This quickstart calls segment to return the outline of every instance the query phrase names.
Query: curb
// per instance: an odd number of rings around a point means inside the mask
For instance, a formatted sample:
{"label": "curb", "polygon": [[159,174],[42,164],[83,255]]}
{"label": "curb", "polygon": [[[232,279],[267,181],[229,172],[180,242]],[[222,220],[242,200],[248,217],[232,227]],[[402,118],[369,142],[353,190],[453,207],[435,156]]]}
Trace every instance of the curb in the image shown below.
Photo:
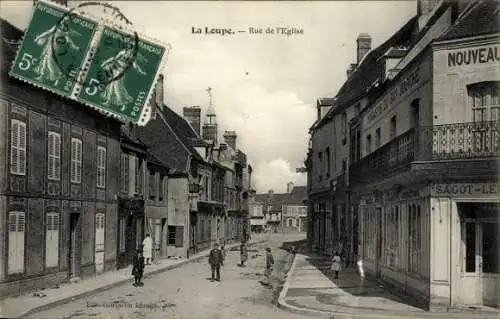
{"label": "curb", "polygon": [[[396,318],[400,319],[405,318],[431,318],[436,313],[428,312],[418,313],[396,312],[392,311],[392,314],[378,310],[374,311],[366,312],[366,310],[356,311],[356,309],[346,309],[342,305],[338,311],[332,311],[316,309],[305,307],[300,307],[292,305],[286,302],[286,296],[290,287],[294,271],[296,267],[297,260],[295,256],[292,265],[286,275],[286,280],[282,290],[278,299],[278,308],[293,313],[302,315],[311,316],[322,318],[332,318],[335,316],[339,315],[343,318],[368,318],[373,319]],[[454,317],[446,317],[449,318],[461,318],[458,316],[453,316],[457,313],[450,312],[449,315]],[[492,315],[492,313],[479,313],[479,315]],[[466,313],[465,315],[470,315],[470,313]]]}
{"label": "curb", "polygon": [[[17,316],[16,318],[20,319],[39,312],[77,300],[85,297],[91,295],[111,289],[124,284],[130,281],[130,277],[126,279],[120,279],[119,281],[103,286],[98,287],[81,293],[70,296],[27,310],[23,313]],[[157,269],[146,273],[144,273],[144,277],[154,275],[166,271],[171,270],[207,257],[210,251],[208,251],[202,255],[181,261],[176,264],[169,265],[164,268]],[[267,239],[262,239],[248,244],[250,246],[256,245],[267,241]],[[232,247],[240,245],[236,243],[229,246]]]}

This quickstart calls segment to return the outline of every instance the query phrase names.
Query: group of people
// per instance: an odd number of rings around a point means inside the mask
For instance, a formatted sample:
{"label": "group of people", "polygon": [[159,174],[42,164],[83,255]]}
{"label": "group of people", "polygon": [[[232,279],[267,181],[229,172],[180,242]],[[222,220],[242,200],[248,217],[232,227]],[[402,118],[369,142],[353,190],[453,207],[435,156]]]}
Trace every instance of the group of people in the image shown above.
{"label": "group of people", "polygon": [[[223,246],[216,245],[216,247],[211,250],[209,254],[209,264],[211,268],[211,281],[221,281],[220,270],[224,263],[226,255],[225,251]],[[268,280],[270,278],[274,264],[274,259],[271,252],[271,250],[268,246],[266,249],[266,271],[265,275]],[[248,259],[248,249],[247,242],[243,241],[240,246],[240,259],[241,263],[238,265],[241,267],[245,267],[245,263]]]}
{"label": "group of people", "polygon": [[[133,286],[143,286],[142,280],[144,269],[146,265],[151,265],[153,242],[149,234],[147,234],[142,244],[142,247],[137,250],[133,260],[132,275],[134,278]],[[209,264],[211,268],[211,281],[221,281],[220,271],[226,257],[226,252],[223,245],[218,244],[209,252]],[[271,275],[274,263],[274,259],[270,248],[266,248],[266,277],[269,279]],[[246,240],[241,242],[240,249],[240,261],[241,259],[240,267],[245,267],[245,263],[248,259],[248,248]]]}

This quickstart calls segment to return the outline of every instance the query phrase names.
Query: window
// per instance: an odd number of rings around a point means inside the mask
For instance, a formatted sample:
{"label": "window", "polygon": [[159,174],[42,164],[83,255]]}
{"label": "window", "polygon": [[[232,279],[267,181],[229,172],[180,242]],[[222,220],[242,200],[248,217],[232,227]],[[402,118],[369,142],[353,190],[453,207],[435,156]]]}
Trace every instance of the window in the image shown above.
{"label": "window", "polygon": [[397,131],[397,126],[396,117],[395,115],[391,118],[390,123],[390,139],[392,139],[396,137]]}
{"label": "window", "polygon": [[499,82],[482,82],[468,86],[468,93],[470,97],[472,107],[473,119],[474,122],[492,121],[498,121],[500,118],[500,91]]}
{"label": "window", "polygon": [[156,197],[156,175],[154,171],[150,171],[149,178],[149,195],[150,199],[154,200]]}
{"label": "window", "polygon": [[322,152],[318,152],[319,168],[319,180],[321,181],[323,177],[322,175],[323,173],[323,169],[322,156]]}
{"label": "window", "polygon": [[26,123],[13,119],[11,122],[11,142],[10,165],[10,173],[17,175],[26,175]]}
{"label": "window", "polygon": [[121,217],[119,221],[119,252],[121,253],[125,252],[125,247],[126,233],[125,235],[126,227],[126,219],[125,217]]}
{"label": "window", "polygon": [[300,227],[300,220],[298,219],[296,219],[296,227]]}
{"label": "window", "polygon": [[347,116],[346,112],[343,112],[341,118],[341,134],[343,138],[345,138],[347,131]]}
{"label": "window", "polygon": [[381,129],[379,128],[376,129],[375,142],[375,146],[376,148],[380,147],[381,143]]}
{"label": "window", "polygon": [[129,193],[129,155],[125,153],[121,153],[121,189],[122,193],[127,194]]}
{"label": "window", "polygon": [[25,239],[25,212],[9,212],[9,227],[8,250],[8,274],[23,273],[24,271],[24,261]]}
{"label": "window", "polygon": [[367,155],[371,153],[372,149],[372,136],[369,134],[366,138],[366,153]]}
{"label": "window", "polygon": [[76,184],[80,184],[81,182],[82,170],[82,142],[81,140],[76,138],[72,138],[71,141],[71,182]]}
{"label": "window", "polygon": [[164,197],[164,191],[165,187],[164,186],[165,180],[165,176],[162,174],[160,174],[159,187],[159,201],[162,201]]}
{"label": "window", "polygon": [[[167,244],[173,246],[179,247],[183,247],[184,231],[184,226],[172,226],[168,226]],[[207,234],[210,235],[210,229]]]}
{"label": "window", "polygon": [[97,149],[97,187],[101,188],[105,188],[106,178],[106,150],[103,146],[98,146]]}
{"label": "window", "polygon": [[290,219],[288,221],[288,226],[291,227],[293,226],[293,221],[294,220]]}
{"label": "window", "polygon": [[419,107],[419,99],[415,99],[411,104],[411,127],[418,127],[419,125],[420,120]]}
{"label": "window", "polygon": [[326,173],[327,171],[326,176],[327,178],[330,177],[330,165],[331,161],[330,156],[330,149],[331,148],[327,147],[325,152],[326,154],[327,159],[326,163],[327,167],[326,168]]}
{"label": "window", "polygon": [[57,181],[60,180],[61,167],[60,166],[60,155],[61,141],[60,134],[55,132],[50,132],[49,130],[48,135],[48,167],[47,171],[49,180],[53,180]]}
{"label": "window", "polygon": [[137,157],[135,157],[135,193],[137,194],[141,194],[143,193],[142,188],[142,181],[143,173],[142,162],[141,158]]}
{"label": "window", "polygon": [[55,212],[49,212],[46,216],[46,245],[45,264],[46,268],[58,266],[59,250],[59,226],[60,222],[59,213]]}
{"label": "window", "polygon": [[103,252],[105,248],[105,214],[103,213],[97,213],[95,216],[95,252]]}

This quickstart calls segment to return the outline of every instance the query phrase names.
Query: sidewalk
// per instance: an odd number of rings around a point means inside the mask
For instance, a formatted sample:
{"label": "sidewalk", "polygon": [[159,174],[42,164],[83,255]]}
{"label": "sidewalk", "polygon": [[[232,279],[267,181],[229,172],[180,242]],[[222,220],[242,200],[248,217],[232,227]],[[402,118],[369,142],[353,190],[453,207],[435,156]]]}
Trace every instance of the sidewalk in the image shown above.
{"label": "sidewalk", "polygon": [[[21,318],[34,313],[47,309],[81,298],[115,287],[128,282],[132,282],[131,271],[131,266],[119,270],[106,272],[91,278],[84,279],[76,283],[69,283],[62,285],[58,288],[43,289],[44,297],[35,297],[32,293],[13,298],[7,298],[0,301],[0,318]],[[207,250],[191,257],[188,259],[166,259],[162,260],[157,264],[146,266],[144,273],[144,277],[179,267],[187,263],[195,261],[208,256],[210,250]],[[250,244],[256,244],[267,240],[267,235],[253,235]],[[240,245],[238,242],[234,244],[227,245],[226,250]]]}
{"label": "sidewalk", "polygon": [[348,268],[341,271],[339,279],[335,279],[326,271],[330,266],[329,261],[318,257],[310,257],[300,254],[296,254],[278,301],[279,308],[292,312],[321,317],[331,317],[335,315],[340,315],[344,318],[358,317],[367,318],[476,318],[499,318],[498,313],[488,312],[442,312],[438,313],[428,312],[409,304],[409,302],[391,293],[378,283],[366,279],[362,279],[355,268]]}

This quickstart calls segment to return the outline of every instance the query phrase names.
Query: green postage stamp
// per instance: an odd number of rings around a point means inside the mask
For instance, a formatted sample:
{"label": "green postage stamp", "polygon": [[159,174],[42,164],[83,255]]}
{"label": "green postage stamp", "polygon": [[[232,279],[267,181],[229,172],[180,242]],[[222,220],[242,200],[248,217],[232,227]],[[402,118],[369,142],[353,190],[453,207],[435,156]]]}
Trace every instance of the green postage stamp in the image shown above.
{"label": "green postage stamp", "polygon": [[69,15],[61,8],[39,1],[35,9],[30,23],[27,29],[21,46],[9,74],[33,85],[41,87],[66,97],[70,96],[75,86],[77,77],[81,70],[97,27],[97,23],[89,19],[74,14]]}
{"label": "green postage stamp", "polygon": [[138,36],[136,32],[114,26],[108,22],[98,23],[99,19],[86,17],[76,9],[86,6],[102,6],[105,12],[110,6],[95,2],[83,3],[70,10],[57,5],[41,0],[34,9],[33,15],[9,74],[30,84],[77,101],[108,114],[143,125],[148,122],[150,114],[149,100],[154,88],[166,54],[166,47],[148,40],[143,36]]}
{"label": "green postage stamp", "polygon": [[83,103],[92,105],[119,116],[123,116],[133,121],[139,121],[142,111],[155,84],[156,76],[165,52],[165,48],[161,46],[139,38],[137,48],[134,49],[134,37],[124,32],[105,26],[78,99]]}

